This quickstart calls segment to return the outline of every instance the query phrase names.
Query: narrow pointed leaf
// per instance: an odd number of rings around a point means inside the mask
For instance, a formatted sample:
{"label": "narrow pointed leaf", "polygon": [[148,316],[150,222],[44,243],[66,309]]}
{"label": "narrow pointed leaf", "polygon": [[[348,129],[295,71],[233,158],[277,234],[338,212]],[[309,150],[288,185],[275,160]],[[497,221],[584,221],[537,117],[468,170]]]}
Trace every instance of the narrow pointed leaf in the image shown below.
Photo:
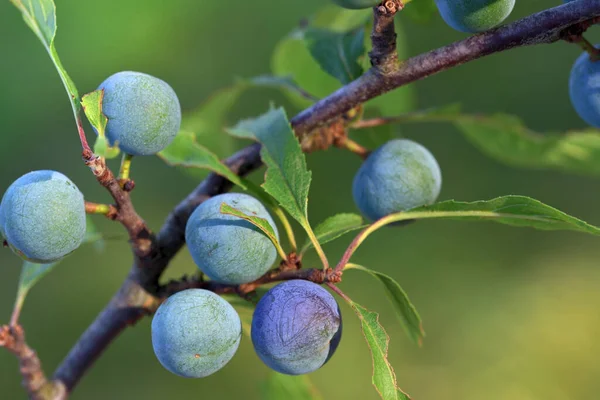
{"label": "narrow pointed leaf", "polygon": [[270,239],[277,250],[280,256],[284,259],[286,258],[286,254],[281,247],[277,236],[272,226],[266,219],[251,215],[249,215],[240,210],[234,208],[225,203],[221,204],[220,212],[223,214],[235,216],[239,218],[243,219],[249,222],[255,226],[259,229]]}
{"label": "narrow pointed leaf", "polygon": [[420,316],[406,293],[398,283],[394,279],[387,275],[355,264],[350,264],[345,268],[359,270],[367,273],[379,280],[385,288],[386,294],[393,306],[402,325],[410,339],[420,346],[425,336]]}
{"label": "narrow pointed leaf", "polygon": [[262,144],[261,153],[262,158],[268,168],[263,186],[266,192],[276,199],[286,211],[304,227],[308,226],[307,215],[307,207],[308,195],[311,179],[311,174],[307,169],[305,157],[301,150],[300,145],[292,130],[284,110],[280,108],[274,109],[255,119],[243,121],[228,130],[232,135],[256,140]]}
{"label": "narrow pointed leaf", "polygon": [[491,221],[503,224],[520,227],[529,227],[544,230],[567,230],[596,235],[600,235],[600,228],[587,223],[534,199],[524,196],[505,196],[490,200],[470,202],[446,201],[429,206],[422,207],[384,217],[360,232],[349,247],[339,263],[342,266],[346,265],[353,254],[360,245],[369,235],[382,227],[395,222],[423,219],[449,219],[469,221]]}
{"label": "narrow pointed leaf", "polygon": [[365,49],[364,42],[365,32],[363,27],[351,31],[341,33],[324,29],[314,28],[308,28],[304,33],[304,39],[308,48],[310,53],[324,71],[335,78],[343,84],[347,84],[356,79],[364,72],[359,59],[365,55]]}
{"label": "narrow pointed leaf", "polygon": [[322,400],[322,397],[312,383],[307,375],[293,376],[281,374],[276,372],[272,372],[269,378],[263,386],[263,394],[262,398],[265,400],[279,400],[283,399],[288,400]]}
{"label": "narrow pointed leaf", "polygon": [[232,172],[229,168],[220,161],[216,155],[206,148],[196,142],[196,137],[194,133],[186,131],[180,131],[177,135],[172,143],[157,155],[168,164],[174,166],[179,166],[191,168],[198,168],[210,170],[228,179],[239,186],[245,189],[245,186],[237,175]]}
{"label": "narrow pointed leaf", "polygon": [[354,302],[349,303],[361,321],[362,330],[372,355],[373,367],[373,373],[372,382],[375,388],[383,400],[410,400],[410,397],[398,387],[395,373],[388,359],[388,353],[389,337],[384,329],[379,322],[379,318],[378,314],[369,310]]}
{"label": "narrow pointed leaf", "polygon": [[[348,233],[365,227],[363,219],[360,215],[348,213],[338,214],[328,218],[315,227],[314,232],[320,244],[324,244],[334,240]],[[312,247],[312,242],[308,239],[303,245],[300,253],[304,253]]]}
{"label": "narrow pointed leaf", "polygon": [[62,65],[55,47],[54,42],[57,30],[56,15],[56,8],[53,0],[10,0],[21,12],[26,23],[40,40],[46,49],[55,66],[64,85],[69,95],[71,104],[75,118],[78,120],[80,107],[78,92],[73,82]]}

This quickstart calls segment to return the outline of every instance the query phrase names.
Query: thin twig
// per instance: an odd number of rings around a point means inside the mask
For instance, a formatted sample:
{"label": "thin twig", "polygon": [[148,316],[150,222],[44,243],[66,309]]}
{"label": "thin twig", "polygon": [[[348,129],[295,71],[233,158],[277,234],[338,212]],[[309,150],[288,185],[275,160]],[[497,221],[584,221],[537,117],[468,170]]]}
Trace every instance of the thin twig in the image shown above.
{"label": "thin twig", "polygon": [[394,18],[397,12],[401,10],[405,6],[401,0],[388,0],[378,7],[373,8],[374,16],[374,21],[371,36],[372,45],[372,50],[369,54],[371,64],[375,70],[385,75],[398,67],[397,40],[397,36],[394,25]]}
{"label": "thin twig", "polygon": [[35,400],[63,400],[67,398],[67,394],[64,386],[61,382],[48,381],[42,369],[41,362],[35,351],[29,347],[25,340],[25,334],[23,328],[19,325],[13,326],[4,326],[0,327],[0,347],[3,347],[15,355],[19,362],[20,370],[23,380],[22,384],[28,394],[30,399]]}

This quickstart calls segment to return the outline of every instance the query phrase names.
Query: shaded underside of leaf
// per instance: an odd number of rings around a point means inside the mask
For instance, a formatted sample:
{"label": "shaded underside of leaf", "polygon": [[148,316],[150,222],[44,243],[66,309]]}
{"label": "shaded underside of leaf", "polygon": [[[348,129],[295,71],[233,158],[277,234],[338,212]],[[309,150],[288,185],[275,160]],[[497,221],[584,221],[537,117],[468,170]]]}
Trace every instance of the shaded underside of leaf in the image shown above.
{"label": "shaded underside of leaf", "polygon": [[318,28],[309,28],[305,30],[304,37],[307,47],[312,56],[324,71],[335,78],[343,84],[347,84],[356,79],[364,72],[359,60],[365,53],[364,39],[365,35],[365,31],[363,27],[346,32],[339,32]]}

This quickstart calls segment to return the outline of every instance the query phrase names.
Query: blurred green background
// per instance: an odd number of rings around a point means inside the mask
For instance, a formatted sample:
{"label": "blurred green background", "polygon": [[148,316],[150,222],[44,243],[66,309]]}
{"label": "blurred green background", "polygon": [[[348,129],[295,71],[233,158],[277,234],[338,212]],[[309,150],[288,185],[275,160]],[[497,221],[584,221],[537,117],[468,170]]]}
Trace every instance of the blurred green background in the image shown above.
{"label": "blurred green background", "polygon": [[[417,399],[473,400],[594,399],[600,390],[600,339],[600,276],[597,238],[569,232],[544,232],[485,223],[427,221],[399,229],[386,229],[376,234],[357,254],[354,261],[395,276],[407,291],[423,317],[427,336],[423,348],[416,348],[403,333],[378,284],[353,271],[347,274],[341,287],[358,302],[381,313],[381,320],[391,337],[390,354],[400,385]],[[185,110],[191,110],[216,89],[230,85],[236,77],[249,77],[269,72],[271,52],[279,39],[324,3],[318,0],[233,2],[177,0],[105,0],[101,2],[58,0],[58,48],[64,64],[82,93],[92,91],[107,76],[121,70],[138,70],[163,78],[174,87]],[[7,0],[0,3],[0,191],[21,175],[34,169],[56,169],[70,176],[91,201],[110,201],[80,160],[80,148],[66,94],[44,49]],[[520,49],[488,57],[415,84],[419,108],[460,102],[468,112],[506,112],[521,116],[532,129],[558,131],[584,126],[569,105],[567,83],[570,67],[580,51],[574,46],[561,43]],[[49,374],[119,286],[130,267],[130,252],[121,226],[98,218],[96,223],[111,239],[100,256],[89,247],[80,248],[30,293],[22,318],[30,344],[38,351]],[[156,361],[150,343],[149,318],[126,330],[98,361],[74,392],[73,399],[260,398],[258,386],[270,373],[254,354],[249,340],[245,338],[236,357],[220,372],[203,380],[188,380],[169,374]],[[600,225],[600,180],[554,172],[514,170],[482,155],[449,125],[402,126],[402,133],[428,146],[442,165],[444,180],[442,199],[477,200],[508,194],[529,195],[587,221]],[[345,334],[335,358],[311,377],[326,399],[377,399],[371,380],[371,360],[355,316],[343,305]],[[171,208],[197,184],[198,180],[166,166],[156,157],[136,158],[132,172],[137,184],[133,199],[140,213],[157,230]],[[355,211],[351,198],[351,179],[360,162],[357,157],[337,149],[308,156],[314,179],[310,199],[311,220],[317,222],[335,212]],[[398,18],[407,40],[407,53],[414,55],[465,37],[449,29],[437,15],[429,25]],[[0,252],[0,321],[8,322],[21,262],[7,250]],[[0,354],[0,399],[25,399],[15,358],[4,350]],[[241,99],[228,118],[229,122],[265,111],[271,99],[281,104],[282,97],[275,92],[251,91]],[[560,1],[518,1],[511,20],[548,7]],[[185,250],[176,259],[168,275],[174,277],[196,269]],[[325,247],[331,261],[338,259],[350,237]],[[317,258],[311,255],[306,264],[316,266]],[[591,31],[589,37],[600,41],[598,32]]]}

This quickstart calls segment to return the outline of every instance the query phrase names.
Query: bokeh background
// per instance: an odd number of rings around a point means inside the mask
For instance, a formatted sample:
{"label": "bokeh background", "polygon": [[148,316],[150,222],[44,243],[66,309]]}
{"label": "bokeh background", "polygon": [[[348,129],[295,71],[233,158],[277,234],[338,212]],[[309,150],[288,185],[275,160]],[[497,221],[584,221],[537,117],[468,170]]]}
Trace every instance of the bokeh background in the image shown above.
{"label": "bokeh background", "polygon": [[[486,223],[427,221],[399,229],[381,230],[358,251],[355,261],[394,276],[408,292],[423,317],[427,336],[422,349],[408,341],[376,281],[350,271],[341,287],[358,302],[381,313],[381,320],[391,337],[390,357],[402,387],[418,399],[473,400],[598,399],[600,367],[600,276],[598,239],[575,233],[534,231]],[[105,0],[101,2],[57,0],[59,28],[57,46],[63,62],[82,93],[92,90],[109,75],[120,70],[138,70],[162,77],[174,87],[185,110],[191,110],[216,90],[231,84],[236,77],[249,77],[270,72],[270,55],[279,39],[323,4],[321,0],[277,1]],[[0,185],[2,192],[16,178],[33,169],[56,169],[70,176],[91,201],[110,201],[80,161],[80,149],[67,98],[51,62],[14,7],[6,0],[0,3]],[[510,51],[474,62],[414,84],[419,108],[461,102],[467,111],[484,113],[500,111],[517,115],[538,131],[561,131],[584,126],[569,105],[567,83],[570,67],[580,51],[574,46],[560,43]],[[47,372],[51,372],[119,286],[130,267],[130,253],[121,226],[98,218],[96,223],[109,239],[104,254],[94,253],[90,246],[81,248],[36,287],[27,299],[22,319],[31,345],[39,352]],[[254,354],[250,341],[245,338],[236,357],[220,372],[203,380],[188,380],[169,374],[156,361],[150,343],[150,318],[126,330],[98,361],[74,392],[73,399],[260,398],[259,385],[270,373]],[[600,224],[600,179],[547,171],[515,170],[483,156],[448,124],[402,126],[401,133],[428,146],[442,165],[444,180],[442,199],[477,200],[508,194],[529,195],[592,223]],[[348,307],[342,306],[345,319],[344,339],[335,357],[311,377],[325,399],[377,399],[371,380],[371,360],[356,319]],[[170,209],[198,183],[198,178],[169,167],[156,157],[136,158],[132,170],[137,186],[132,199],[152,227],[158,230]],[[307,157],[314,179],[310,195],[310,216],[315,223],[336,212],[355,211],[351,198],[351,179],[360,162],[354,155],[334,149]],[[407,54],[414,55],[465,37],[448,28],[437,15],[429,25],[398,18],[405,35]],[[8,322],[21,263],[6,249],[0,253],[0,321]],[[251,91],[230,111],[229,122],[265,111],[271,101],[287,104],[277,92]],[[24,399],[15,358],[4,350],[0,354],[0,399]],[[554,5],[553,0],[518,1],[511,20]],[[185,250],[175,259],[169,277],[195,270]],[[339,257],[350,237],[325,247],[332,261]],[[591,31],[589,37],[599,41],[598,32]],[[317,265],[313,255],[306,263]]]}

